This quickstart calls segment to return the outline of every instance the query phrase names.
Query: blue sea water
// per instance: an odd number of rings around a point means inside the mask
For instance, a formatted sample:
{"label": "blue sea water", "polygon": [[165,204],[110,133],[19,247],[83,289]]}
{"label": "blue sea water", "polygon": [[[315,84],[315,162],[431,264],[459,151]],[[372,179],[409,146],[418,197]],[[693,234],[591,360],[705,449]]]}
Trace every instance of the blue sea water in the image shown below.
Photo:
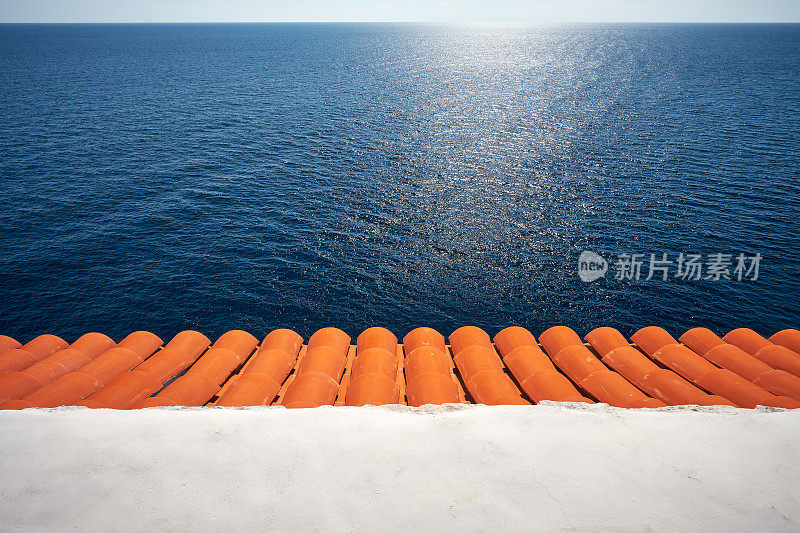
{"label": "blue sea water", "polygon": [[[148,329],[166,338],[187,327],[214,336],[236,327],[261,337],[272,328],[290,327],[307,336],[318,327],[336,325],[354,336],[367,326],[384,325],[400,335],[421,324],[448,333],[460,325],[475,324],[493,333],[508,325],[524,325],[536,333],[560,323],[584,332],[603,324],[628,332],[656,323],[676,334],[701,324],[720,332],[746,325],[766,334],[800,324],[800,25],[585,25],[548,27],[282,24],[184,25],[0,25],[0,332],[24,340],[47,331],[70,340],[91,329],[119,338],[134,329]],[[758,280],[705,280],[645,279],[651,252],[675,260],[679,253],[762,255]],[[586,284],[577,276],[577,259],[584,249],[597,252],[612,264],[621,253],[646,254],[641,280],[617,280],[612,268],[605,278]]]}

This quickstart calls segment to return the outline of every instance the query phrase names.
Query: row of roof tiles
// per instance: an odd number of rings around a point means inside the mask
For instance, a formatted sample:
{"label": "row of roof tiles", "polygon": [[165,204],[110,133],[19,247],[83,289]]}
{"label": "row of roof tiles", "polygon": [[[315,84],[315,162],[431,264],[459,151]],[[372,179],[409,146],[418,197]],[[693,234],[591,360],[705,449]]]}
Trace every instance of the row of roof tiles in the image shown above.
{"label": "row of roof tiles", "polygon": [[508,327],[491,339],[483,329],[467,325],[449,334],[449,346],[438,331],[424,327],[413,330],[401,341],[386,328],[372,327],[361,333],[353,346],[347,333],[335,328],[323,328],[312,335],[305,346],[303,337],[286,328],[270,332],[261,343],[246,331],[232,330],[213,342],[197,331],[182,331],[166,344],[151,332],[135,331],[117,343],[102,333],[87,333],[71,344],[54,335],[41,335],[24,344],[0,334],[0,410],[75,405],[97,408],[132,409],[159,406],[248,406],[281,405],[290,408],[330,405],[443,404],[447,403],[530,404],[546,400],[590,403],[601,402],[620,407],[645,408],[672,405],[721,405],[751,408],[759,405],[786,408],[800,408],[800,330],[786,329],[766,338],[747,328],[735,329],[721,338],[707,328],[693,328],[676,339],[661,327],[646,327],[633,334],[630,342],[614,328],[600,327],[586,334],[583,341],[572,329],[556,325],[536,338],[523,327]]}

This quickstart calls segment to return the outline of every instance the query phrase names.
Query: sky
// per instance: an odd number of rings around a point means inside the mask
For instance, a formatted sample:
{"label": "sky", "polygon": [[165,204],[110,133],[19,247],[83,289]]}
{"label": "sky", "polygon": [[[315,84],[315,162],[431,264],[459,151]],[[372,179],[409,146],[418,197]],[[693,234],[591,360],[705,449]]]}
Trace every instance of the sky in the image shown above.
{"label": "sky", "polygon": [[495,22],[546,23],[569,22],[800,22],[800,0],[460,0],[394,0],[233,0],[221,1],[199,0],[0,0],[0,22],[314,22],[338,21]]}

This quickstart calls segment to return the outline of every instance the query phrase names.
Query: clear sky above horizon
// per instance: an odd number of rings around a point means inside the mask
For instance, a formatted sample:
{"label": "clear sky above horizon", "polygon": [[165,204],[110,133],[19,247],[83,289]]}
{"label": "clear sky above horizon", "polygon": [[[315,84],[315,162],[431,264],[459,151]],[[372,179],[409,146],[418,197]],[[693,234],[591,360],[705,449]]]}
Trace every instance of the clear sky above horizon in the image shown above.
{"label": "clear sky above horizon", "polygon": [[800,22],[800,0],[490,0],[410,0],[406,1],[364,0],[302,0],[291,2],[276,0],[230,0],[225,2],[205,0],[0,0],[0,22],[216,22],[301,21],[314,22],[337,21],[419,21],[442,22],[514,22],[537,23],[574,22]]}

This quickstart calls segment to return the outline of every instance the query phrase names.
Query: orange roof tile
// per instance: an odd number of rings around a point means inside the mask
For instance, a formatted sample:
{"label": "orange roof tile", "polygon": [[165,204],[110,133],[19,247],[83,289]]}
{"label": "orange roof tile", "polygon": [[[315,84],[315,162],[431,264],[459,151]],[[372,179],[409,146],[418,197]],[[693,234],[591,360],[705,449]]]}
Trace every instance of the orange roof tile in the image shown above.
{"label": "orange roof tile", "polygon": [[77,370],[87,364],[106,350],[115,346],[114,341],[105,335],[98,333],[86,333],[67,348],[55,352],[22,371],[13,372],[0,377],[0,403],[13,399],[19,398],[36,390],[69,372]]}
{"label": "orange roof tile", "polygon": [[[687,347],[678,343],[671,335],[662,328],[651,326],[638,331],[631,337],[650,357],[666,366],[697,386],[713,394],[721,396],[742,407],[754,407],[758,405],[781,407],[800,407],[800,403],[790,398],[776,396],[759,386],[728,370],[721,369]],[[702,332],[695,331],[686,337],[704,348],[710,349],[717,343]]]}
{"label": "orange roof tile", "polygon": [[[725,341],[738,347],[774,368],[786,371],[800,378],[800,354],[787,347],[766,339],[751,329],[740,328],[731,331],[723,337]],[[794,330],[783,330],[787,332]],[[773,338],[779,335],[775,334]]]}
{"label": "orange roof tile", "polygon": [[[135,332],[125,338],[130,341],[123,348],[123,342],[103,352],[79,369],[63,375],[51,382],[21,398],[17,403],[7,402],[0,404],[0,409],[17,408],[25,403],[38,407],[55,407],[63,405],[73,405],[99,390],[115,378],[132,369],[156,350],[162,341],[150,332]],[[100,349],[96,339],[90,342],[94,349]]]}
{"label": "orange roof tile", "polygon": [[13,338],[5,335],[0,335],[0,357],[4,353],[10,350],[18,348],[21,346],[20,342]]}
{"label": "orange roof tile", "polygon": [[296,374],[287,389],[281,404],[289,408],[308,407],[316,407],[324,405],[333,405],[339,390],[339,383],[342,378],[347,360],[350,338],[347,334],[336,328],[327,327],[319,330],[311,336],[305,355],[299,362]]}
{"label": "orange roof tile", "polygon": [[160,350],[162,340],[150,332],[134,332],[117,344],[101,333],[87,333],[69,346],[56,336],[42,335],[24,345],[0,335],[0,410],[67,405],[123,409],[173,405],[196,406],[208,405],[229,406],[283,405],[291,408],[327,405],[406,404],[412,406],[463,402],[524,405],[547,400],[591,403],[595,400],[622,407],[655,407],[687,404],[800,408],[800,355],[789,347],[800,341],[799,330],[784,330],[768,339],[747,328],[734,329],[722,339],[706,328],[694,328],[681,336],[682,344],[662,328],[650,325],[631,336],[632,344],[615,328],[601,327],[586,334],[587,346],[572,329],[560,325],[544,331],[538,341],[528,330],[516,326],[501,330],[492,340],[482,328],[466,326],[452,332],[449,347],[440,332],[424,326],[407,333],[400,345],[397,336],[386,328],[374,327],[362,332],[351,347],[349,334],[335,328],[319,329],[304,347],[302,336],[282,328],[269,333],[262,342],[243,330],[228,331],[213,343],[198,331],[182,331]]}
{"label": "orange roof tile", "polygon": [[[575,332],[568,327],[556,326],[545,331],[540,337],[542,344],[553,361],[569,378],[590,395],[602,402],[619,407],[664,407],[665,403],[644,393],[621,375],[611,370],[586,347]],[[633,371],[635,363],[640,367],[644,366],[641,361],[632,362],[629,360],[626,368]],[[643,372],[639,367],[635,374],[639,375]]]}
{"label": "orange roof tile", "polygon": [[504,364],[496,352],[487,333],[479,328],[471,326],[466,326],[456,330],[449,337],[454,356],[453,358],[467,389],[477,404],[481,403],[489,405],[512,404],[518,404],[522,405],[531,403],[522,398],[522,393],[511,378],[506,374]]}
{"label": "orange roof tile", "polygon": [[398,365],[397,354],[398,345],[396,336],[387,329],[380,327],[374,327],[366,330],[357,337],[357,351],[352,367],[350,381],[345,393],[345,405],[351,406],[372,405],[381,405],[398,403],[400,391],[397,382]]}
{"label": "orange roof tile", "polygon": [[221,391],[220,397],[214,405],[227,406],[248,406],[267,405],[275,399],[283,383],[296,363],[303,341],[302,337],[293,331],[286,329],[278,329],[268,334],[263,341],[259,350],[244,367],[239,375],[231,378],[228,382],[228,386]]}
{"label": "orange roof tile", "polygon": [[425,327],[421,327],[413,330],[404,337],[406,393],[408,405],[417,406],[432,404],[459,403],[461,399],[457,379],[453,372],[454,363],[447,351],[444,338],[438,331]]}
{"label": "orange roof tile", "polygon": [[[601,356],[601,360],[647,394],[664,402],[669,405],[736,405],[724,398],[709,394],[688,382],[672,370],[663,369],[637,349],[630,345],[621,333],[614,328],[602,327],[590,332],[584,337]],[[670,340],[652,330],[652,339],[660,338]]]}
{"label": "orange roof tile", "polygon": [[57,351],[67,348],[68,344],[62,339],[53,335],[45,334],[37,337],[25,344],[16,348],[8,350],[0,355],[0,376],[15,371],[23,370],[47,357]]}
{"label": "orange roof tile", "polygon": [[510,370],[524,392],[536,403],[546,400],[594,403],[587,398],[583,397],[569,379],[558,371],[548,357],[539,347],[534,336],[526,329],[519,327],[510,327],[501,331],[494,337],[495,345],[502,357],[503,361]]}
{"label": "orange roof tile", "polygon": [[171,405],[184,406],[202,406],[211,400],[234,371],[244,363],[258,344],[258,340],[250,334],[241,330],[233,330],[225,333],[194,363],[184,375],[179,377],[151,398],[147,398],[137,403],[135,408]]}
{"label": "orange roof tile", "polygon": [[772,343],[786,347],[796,353],[800,354],[800,331],[793,329],[786,329],[778,332],[771,336],[769,339]]}
{"label": "orange roof tile", "polygon": [[[708,329],[704,328],[696,328],[687,331],[680,340],[699,353],[705,358],[718,366],[729,370],[760,386],[776,395],[781,395],[800,400],[800,378],[783,370],[777,370],[736,346],[729,344]],[[705,349],[704,354],[699,351]]]}

